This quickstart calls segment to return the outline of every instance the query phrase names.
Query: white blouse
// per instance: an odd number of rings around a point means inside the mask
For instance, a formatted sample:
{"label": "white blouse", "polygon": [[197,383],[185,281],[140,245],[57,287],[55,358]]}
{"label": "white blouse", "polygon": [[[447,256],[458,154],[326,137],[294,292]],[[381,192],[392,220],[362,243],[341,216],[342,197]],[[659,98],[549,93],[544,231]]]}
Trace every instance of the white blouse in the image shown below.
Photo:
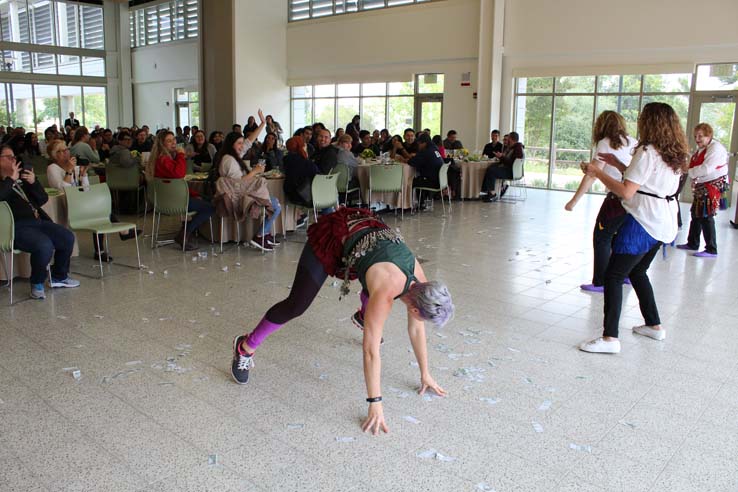
{"label": "white blouse", "polygon": [[75,186],[80,186],[89,187],[89,180],[87,175],[82,176],[80,181],[79,166],[75,166],[73,170],[73,178],[71,183],[64,180],[66,176],[66,171],[56,163],[51,163],[47,169],[47,175],[49,186],[56,189],[61,190],[66,187]]}

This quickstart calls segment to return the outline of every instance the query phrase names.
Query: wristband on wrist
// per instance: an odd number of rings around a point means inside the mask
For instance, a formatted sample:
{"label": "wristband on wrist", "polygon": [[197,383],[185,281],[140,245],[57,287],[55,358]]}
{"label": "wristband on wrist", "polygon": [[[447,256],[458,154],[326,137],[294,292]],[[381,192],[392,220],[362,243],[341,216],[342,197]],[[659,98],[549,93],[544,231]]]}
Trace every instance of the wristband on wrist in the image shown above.
{"label": "wristband on wrist", "polygon": [[365,400],[369,403],[375,403],[383,401],[381,396],[377,396],[379,397],[368,398]]}

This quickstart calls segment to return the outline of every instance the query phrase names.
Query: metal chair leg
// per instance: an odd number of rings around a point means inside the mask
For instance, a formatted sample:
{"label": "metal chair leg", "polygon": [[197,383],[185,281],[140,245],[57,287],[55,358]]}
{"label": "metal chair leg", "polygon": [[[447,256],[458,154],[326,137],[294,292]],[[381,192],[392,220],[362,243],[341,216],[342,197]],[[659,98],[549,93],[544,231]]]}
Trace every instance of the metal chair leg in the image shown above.
{"label": "metal chair leg", "polygon": [[224,219],[222,216],[220,219],[220,252],[222,255],[223,251],[223,243],[224,223]]}
{"label": "metal chair leg", "polygon": [[134,235],[136,243],[137,257],[139,271],[141,269],[140,252],[138,241],[137,229],[138,228],[134,227]]}
{"label": "metal chair leg", "polygon": [[214,244],[214,237],[213,230],[212,215],[209,219],[210,224],[210,240],[211,244]]}
{"label": "metal chair leg", "polygon": [[95,238],[97,247],[99,266],[100,269],[101,279],[104,275],[103,268],[101,259],[102,257],[102,253],[100,250],[100,245],[99,234],[95,232]]}

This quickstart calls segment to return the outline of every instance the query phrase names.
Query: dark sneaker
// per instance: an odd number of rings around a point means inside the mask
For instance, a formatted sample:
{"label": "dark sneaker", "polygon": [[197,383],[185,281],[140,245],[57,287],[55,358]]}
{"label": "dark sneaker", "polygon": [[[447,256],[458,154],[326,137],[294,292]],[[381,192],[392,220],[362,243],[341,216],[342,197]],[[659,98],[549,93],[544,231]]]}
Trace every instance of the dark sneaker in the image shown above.
{"label": "dark sneaker", "polygon": [[307,215],[303,215],[301,216],[300,216],[296,223],[295,228],[296,229],[300,228],[306,225],[307,223]]}
{"label": "dark sneaker", "polygon": [[95,252],[94,255],[94,259],[100,261],[104,263],[108,263],[113,261],[113,257],[109,255],[109,254],[105,252],[101,253]]}
{"label": "dark sneaker", "polygon": [[681,244],[676,246],[676,248],[681,250],[696,251],[698,250],[698,247],[693,247],[688,243],[684,243],[686,244]]}
{"label": "dark sneaker", "polygon": [[501,190],[500,193],[500,197],[503,197],[507,191],[509,187],[509,185],[504,185]]}
{"label": "dark sneaker", "polygon": [[245,384],[248,382],[250,369],[254,367],[253,356],[242,355],[238,348],[243,338],[241,335],[234,338],[233,347],[232,374],[233,379],[239,384]]}
{"label": "dark sneaker", "polygon": [[281,243],[281,241],[277,240],[273,235],[269,234],[265,236],[266,244],[267,244],[273,247],[275,246],[279,246]]}
{"label": "dark sneaker", "polygon": [[[357,310],[353,316],[351,318],[352,323],[363,332],[364,328],[364,318],[361,312],[361,310]],[[380,343],[383,344],[384,342],[384,338],[382,338]]]}
{"label": "dark sneaker", "polygon": [[262,242],[262,237],[258,236],[254,236],[250,241],[249,244],[254,247],[263,251],[268,252],[273,251],[273,247],[269,243],[265,236]]}

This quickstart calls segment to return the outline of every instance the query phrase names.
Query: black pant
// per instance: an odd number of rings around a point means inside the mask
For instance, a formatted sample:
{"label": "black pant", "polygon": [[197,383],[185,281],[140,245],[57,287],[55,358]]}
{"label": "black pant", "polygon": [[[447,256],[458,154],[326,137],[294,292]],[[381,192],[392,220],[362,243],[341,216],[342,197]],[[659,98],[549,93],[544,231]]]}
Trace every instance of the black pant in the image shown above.
{"label": "black pant", "polygon": [[617,338],[622,305],[622,287],[625,277],[629,278],[638,298],[640,309],[646,325],[651,326],[660,325],[660,319],[653,292],[647,273],[649,267],[656,255],[662,243],[658,242],[648,253],[639,255],[611,254],[605,275],[604,294],[604,329],[603,336]]}
{"label": "black pant", "polygon": [[593,236],[594,266],[593,271],[592,284],[596,286],[603,286],[605,281],[605,274],[610,258],[613,239],[627,215],[623,215],[607,221],[597,221],[594,227]]}
{"label": "black pant", "polygon": [[452,162],[447,171],[448,183],[453,198],[461,198],[461,170],[458,165]]}
{"label": "black pant", "polygon": [[274,305],[265,313],[265,318],[272,323],[283,324],[302,315],[313,302],[328,275],[323,266],[314,254],[310,243],[306,243],[300,258],[288,297]]}
{"label": "black pant", "polygon": [[495,189],[496,179],[512,179],[512,169],[505,166],[491,166],[486,169],[481,192],[493,192]]}
{"label": "black pant", "polygon": [[693,210],[691,216],[691,220],[687,243],[691,249],[699,249],[700,243],[700,236],[704,235],[706,245],[705,250],[710,253],[717,254],[716,234],[714,218],[713,216],[705,217],[696,217]]}

